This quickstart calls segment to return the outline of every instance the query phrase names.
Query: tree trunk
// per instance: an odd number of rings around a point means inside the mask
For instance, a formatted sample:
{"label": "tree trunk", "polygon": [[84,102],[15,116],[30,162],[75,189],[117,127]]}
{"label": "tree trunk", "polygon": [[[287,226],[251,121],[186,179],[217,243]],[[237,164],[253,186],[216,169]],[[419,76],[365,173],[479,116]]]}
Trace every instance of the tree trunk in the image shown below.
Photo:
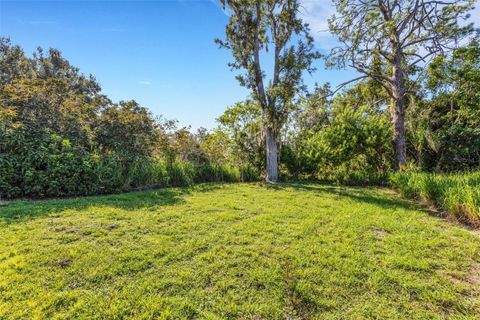
{"label": "tree trunk", "polygon": [[278,162],[277,145],[275,133],[271,127],[267,125],[266,127],[265,125],[266,145],[266,181],[269,182],[274,182],[274,183],[278,181]]}
{"label": "tree trunk", "polygon": [[401,169],[406,165],[406,153],[405,130],[405,103],[406,93],[403,72],[401,69],[401,59],[398,59],[393,67],[393,77],[394,81],[392,86],[393,104],[391,112],[392,116],[393,132],[393,137],[392,141],[395,155],[395,160],[393,168],[395,172]]}
{"label": "tree trunk", "polygon": [[394,171],[398,171],[406,165],[406,154],[405,131],[405,121],[404,98],[400,98],[399,100],[394,100],[394,110],[392,110],[393,137],[393,143],[395,156]]}

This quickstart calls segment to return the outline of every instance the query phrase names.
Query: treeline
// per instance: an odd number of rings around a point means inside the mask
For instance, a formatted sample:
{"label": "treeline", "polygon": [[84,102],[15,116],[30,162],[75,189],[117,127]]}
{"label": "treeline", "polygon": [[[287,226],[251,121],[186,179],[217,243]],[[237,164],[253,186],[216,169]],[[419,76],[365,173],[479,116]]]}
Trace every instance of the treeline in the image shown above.
{"label": "treeline", "polygon": [[[251,181],[265,178],[266,146],[261,106],[252,99],[230,106],[218,119],[218,127],[210,131],[203,129],[193,132],[187,128],[177,126],[176,122],[153,116],[149,110],[134,101],[113,102],[101,92],[100,86],[92,76],[85,76],[53,48],[45,52],[39,48],[31,57],[27,57],[19,46],[13,45],[7,38],[0,41],[0,198],[67,196],[112,193],[153,186],[178,186],[207,181]],[[291,104],[278,137],[279,172],[282,179],[314,179],[354,184],[382,184],[387,182],[394,161],[389,96],[383,87],[373,80],[365,80],[333,96],[328,85],[319,86]],[[447,172],[479,169],[480,165],[480,49],[478,41],[473,41],[447,55],[439,56],[424,71],[424,80],[418,83],[415,94],[410,96],[406,115],[406,141],[410,164],[424,171]]]}
{"label": "treeline", "polygon": [[[385,183],[395,161],[392,143],[392,134],[390,98],[384,88],[374,80],[365,80],[332,97],[329,86],[320,86],[294,104],[288,114],[286,124],[280,132],[280,176],[284,179],[309,178],[356,184]],[[415,93],[409,96],[406,112],[406,147],[410,166],[429,172],[471,171],[480,168],[480,45],[475,40],[449,54],[438,57],[423,70],[424,76],[422,81],[417,82]],[[236,157],[261,168],[265,161],[261,111],[257,104],[248,101],[231,106],[219,119],[221,125],[210,138],[216,137],[222,141],[228,141],[232,146],[223,150],[232,150]]]}
{"label": "treeline", "polygon": [[[472,91],[478,84],[477,42],[472,42],[471,47],[456,51],[452,57],[448,57],[460,44],[472,41],[480,33],[468,19],[475,4],[474,0],[435,1],[389,1],[333,0],[335,11],[328,20],[329,32],[337,39],[337,45],[324,57],[326,66],[332,68],[350,68],[357,71],[357,76],[335,88],[334,93],[356,82],[358,88],[375,84],[382,89],[375,95],[379,100],[364,100],[363,93],[347,92],[342,96],[359,98],[344,109],[341,102],[333,101],[332,106],[323,108],[328,118],[315,125],[328,127],[329,129],[306,133],[300,130],[300,142],[295,144],[306,147],[306,155],[300,150],[294,154],[300,156],[299,162],[308,161],[307,166],[316,166],[318,174],[342,180],[354,171],[359,174],[353,180],[370,181],[363,168],[383,162],[383,145],[378,141],[364,140],[365,129],[376,125],[368,122],[388,110],[391,127],[391,141],[394,157],[391,166],[394,171],[407,170],[411,152],[422,166],[428,167],[440,157],[436,168],[462,169],[478,165],[478,154],[475,150],[477,138],[477,115],[471,109],[477,107],[478,96]],[[302,75],[315,71],[313,61],[322,57],[315,49],[309,26],[301,19],[302,6],[300,0],[270,0],[246,1],[222,0],[223,5],[229,9],[229,20],[225,30],[225,38],[216,40],[220,47],[229,50],[233,56],[229,67],[241,71],[237,76],[239,84],[250,91],[252,100],[259,106],[266,143],[266,181],[277,182],[279,175],[278,148],[285,137],[281,136],[298,105],[298,99],[306,90]],[[370,151],[362,150],[374,146],[380,152],[374,160]],[[459,140],[460,147],[455,149],[453,140]],[[424,81],[425,72],[429,72],[429,80]],[[354,121],[340,130],[346,121]],[[306,159],[317,158],[313,164]],[[306,136],[308,147],[303,143]],[[374,117],[367,120],[363,116]],[[407,128],[407,123],[415,128]],[[452,161],[449,157],[458,158]]]}
{"label": "treeline", "polygon": [[216,157],[213,164],[211,154],[215,152],[208,144],[209,135],[204,129],[193,135],[187,128],[178,128],[176,122],[154,117],[148,109],[133,101],[113,102],[101,92],[100,86],[93,76],[85,76],[65,59],[57,49],[51,49],[46,52],[39,48],[31,57],[27,57],[19,46],[13,45],[9,39],[1,38],[0,46],[0,198],[27,197],[42,197],[84,195],[119,192],[149,186],[176,186],[208,181],[248,181],[260,179],[258,171],[247,163],[233,166],[226,159],[221,160]]}

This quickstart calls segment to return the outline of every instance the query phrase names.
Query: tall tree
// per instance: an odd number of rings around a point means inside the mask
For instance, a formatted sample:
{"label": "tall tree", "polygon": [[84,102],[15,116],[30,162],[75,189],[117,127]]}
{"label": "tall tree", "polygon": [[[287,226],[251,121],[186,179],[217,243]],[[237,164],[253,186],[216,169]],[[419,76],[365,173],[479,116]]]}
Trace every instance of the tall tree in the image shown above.
{"label": "tall tree", "polygon": [[[410,90],[409,86],[414,83],[408,78],[422,65],[426,63],[431,59],[455,47],[460,39],[470,33],[473,29],[473,25],[460,26],[458,22],[468,17],[468,11],[472,9],[475,0],[334,0],[337,12],[329,21],[330,31],[337,36],[342,45],[332,50],[332,60],[338,65],[343,66],[348,65],[364,75],[353,80],[369,77],[385,87],[391,99],[391,116],[393,127],[393,142],[395,154],[394,169],[398,170],[406,164],[405,123],[405,111],[407,104],[407,96]],[[377,63],[378,56],[388,68],[386,72],[378,72]]]}
{"label": "tall tree", "polygon": [[[229,66],[233,69],[243,69],[246,73],[236,76],[241,85],[251,90],[252,96],[261,107],[266,147],[266,180],[275,183],[278,179],[278,139],[279,133],[287,118],[293,103],[292,102],[298,92],[304,88],[302,77],[303,71],[313,72],[312,61],[320,55],[313,50],[313,40],[309,33],[309,27],[298,16],[300,6],[298,0],[220,0],[232,11],[226,30],[226,40],[215,40],[222,47],[231,50],[234,60]],[[271,76],[267,83],[264,66],[260,60],[265,57],[273,60]],[[273,52],[269,52],[269,47],[273,47]]]}

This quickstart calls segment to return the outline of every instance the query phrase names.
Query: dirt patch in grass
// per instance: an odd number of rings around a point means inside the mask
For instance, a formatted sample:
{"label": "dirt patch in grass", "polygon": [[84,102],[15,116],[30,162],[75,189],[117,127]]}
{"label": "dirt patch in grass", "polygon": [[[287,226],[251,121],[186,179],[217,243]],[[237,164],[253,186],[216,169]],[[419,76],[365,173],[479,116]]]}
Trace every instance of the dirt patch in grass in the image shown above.
{"label": "dirt patch in grass", "polygon": [[69,258],[65,258],[54,262],[53,265],[63,268],[65,268],[69,266],[71,263],[73,261]]}
{"label": "dirt patch in grass", "polygon": [[382,229],[375,229],[372,231],[375,237],[379,239],[381,239],[385,237],[385,236],[389,233]]}
{"label": "dirt patch in grass", "polygon": [[476,263],[470,273],[467,279],[468,282],[476,286],[479,286],[480,288],[480,263]]}

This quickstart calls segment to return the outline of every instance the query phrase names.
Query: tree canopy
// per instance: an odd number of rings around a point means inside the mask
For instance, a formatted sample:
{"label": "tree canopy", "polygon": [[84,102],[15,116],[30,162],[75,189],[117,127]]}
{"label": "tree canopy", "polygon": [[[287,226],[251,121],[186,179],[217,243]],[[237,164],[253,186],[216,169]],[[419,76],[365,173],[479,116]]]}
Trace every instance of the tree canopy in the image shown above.
{"label": "tree canopy", "polygon": [[[341,44],[332,50],[331,61],[341,66],[348,65],[364,75],[356,79],[369,77],[383,86],[392,99],[391,116],[393,124],[393,143],[395,147],[396,159],[394,168],[398,169],[406,164],[405,120],[406,97],[412,92],[411,75],[419,71],[417,67],[421,64],[425,65],[431,59],[455,48],[461,39],[473,31],[473,24],[461,26],[460,22],[468,17],[469,11],[473,8],[474,0],[454,0],[450,1],[436,0],[427,1],[421,0],[407,0],[403,1],[395,0],[334,0],[336,12],[329,21],[331,32],[336,35]],[[378,69],[377,58],[387,67]]]}

